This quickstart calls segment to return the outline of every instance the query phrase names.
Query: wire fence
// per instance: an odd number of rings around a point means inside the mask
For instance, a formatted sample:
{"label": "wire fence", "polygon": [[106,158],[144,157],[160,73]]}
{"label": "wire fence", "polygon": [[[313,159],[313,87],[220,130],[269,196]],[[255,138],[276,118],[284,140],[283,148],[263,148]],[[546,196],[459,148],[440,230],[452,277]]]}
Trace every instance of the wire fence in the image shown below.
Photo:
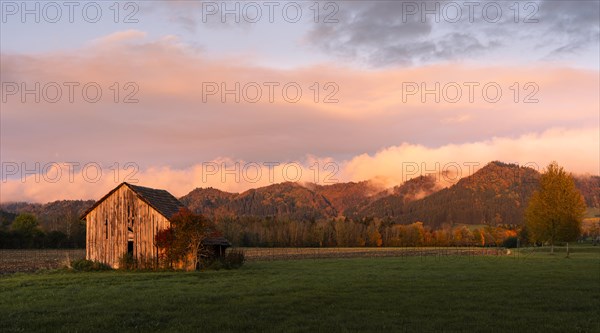
{"label": "wire fence", "polygon": [[366,247],[338,248],[321,248],[317,247],[313,248],[289,248],[277,247],[265,248],[241,247],[235,249],[244,250],[246,261],[261,261],[282,260],[305,259],[339,258],[374,257],[439,257],[462,256],[500,256],[506,255],[507,250],[503,248],[461,247],[408,247],[400,248],[386,247],[370,248]]}
{"label": "wire fence", "polygon": [[[549,254],[553,251],[550,246],[531,246],[516,248],[492,247],[481,247],[472,246],[468,247],[380,247],[376,248],[364,247],[357,247],[345,248],[339,247],[322,248],[316,247],[312,248],[300,247],[295,248],[285,247],[243,247],[235,248],[244,251],[246,261],[261,261],[307,259],[337,258],[380,257],[419,257],[423,259],[459,259],[479,257],[483,256],[487,258],[503,258],[526,259]],[[600,256],[600,246],[583,245],[579,244],[574,246],[554,246],[553,253],[558,256],[566,256],[570,254],[586,253]]]}

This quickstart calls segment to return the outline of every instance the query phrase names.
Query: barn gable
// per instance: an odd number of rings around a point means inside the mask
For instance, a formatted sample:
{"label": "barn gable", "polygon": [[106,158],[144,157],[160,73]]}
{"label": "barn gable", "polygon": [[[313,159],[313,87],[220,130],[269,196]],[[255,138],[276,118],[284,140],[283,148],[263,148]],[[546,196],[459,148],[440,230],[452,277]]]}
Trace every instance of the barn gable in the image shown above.
{"label": "barn gable", "polygon": [[140,262],[156,261],[158,257],[158,249],[154,243],[156,234],[170,226],[170,219],[183,205],[173,196],[169,192],[130,184],[122,183],[99,200],[81,216],[86,220],[86,259],[103,262],[115,268],[119,268],[119,260],[125,254],[129,254]]}

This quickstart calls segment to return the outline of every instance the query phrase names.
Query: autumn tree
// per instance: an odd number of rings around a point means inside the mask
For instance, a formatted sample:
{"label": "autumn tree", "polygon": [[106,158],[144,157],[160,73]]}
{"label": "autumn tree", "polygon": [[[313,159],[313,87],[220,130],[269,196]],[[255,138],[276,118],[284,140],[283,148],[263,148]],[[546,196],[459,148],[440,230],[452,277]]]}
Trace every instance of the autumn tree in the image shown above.
{"label": "autumn tree", "polygon": [[425,231],[422,222],[416,222],[409,225],[405,226],[403,236],[404,246],[409,246],[413,247],[422,246],[424,241],[424,237]]}
{"label": "autumn tree", "polygon": [[552,254],[556,242],[575,240],[580,235],[582,220],[586,209],[586,205],[580,192],[576,189],[573,177],[555,162],[552,162],[541,176],[540,181],[539,189],[533,193],[525,213],[526,226],[531,240],[542,242],[550,242]]}
{"label": "autumn tree", "polygon": [[473,235],[471,231],[465,226],[464,225],[458,227],[453,230],[452,234],[454,245],[461,246],[471,245],[473,241]]}
{"label": "autumn tree", "polygon": [[481,246],[485,246],[485,237],[483,232],[479,229],[476,229],[472,231],[474,245]]}
{"label": "autumn tree", "polygon": [[368,242],[367,243],[368,246],[377,247],[381,247],[383,242],[382,240],[382,236],[379,230],[379,225],[378,225],[374,222],[368,226],[367,231]]}
{"label": "autumn tree", "polygon": [[196,268],[202,257],[208,253],[202,243],[212,229],[212,225],[208,219],[201,215],[194,214],[189,209],[182,209],[171,218],[171,227],[158,233],[155,238],[155,244],[163,252],[163,259],[171,266],[177,263],[181,263],[185,269],[192,266]]}

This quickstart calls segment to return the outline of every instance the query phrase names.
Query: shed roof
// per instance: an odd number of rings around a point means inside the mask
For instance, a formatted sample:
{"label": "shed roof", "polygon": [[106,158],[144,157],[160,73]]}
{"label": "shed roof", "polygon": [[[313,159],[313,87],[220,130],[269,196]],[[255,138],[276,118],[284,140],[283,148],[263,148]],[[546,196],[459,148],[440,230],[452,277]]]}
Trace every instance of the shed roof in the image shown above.
{"label": "shed roof", "polygon": [[221,236],[217,237],[213,236],[209,236],[202,241],[203,244],[209,246],[218,246],[231,247],[231,243],[224,237]]}

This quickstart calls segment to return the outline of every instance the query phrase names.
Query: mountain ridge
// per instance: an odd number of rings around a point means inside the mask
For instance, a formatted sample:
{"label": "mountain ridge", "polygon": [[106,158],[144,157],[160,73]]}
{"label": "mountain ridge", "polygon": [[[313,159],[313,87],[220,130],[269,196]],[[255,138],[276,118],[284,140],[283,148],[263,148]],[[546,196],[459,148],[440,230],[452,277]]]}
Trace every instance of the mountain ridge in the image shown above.
{"label": "mountain ridge", "polygon": [[[239,193],[226,192],[215,188],[196,188],[180,198],[181,202],[192,211],[216,218],[239,217],[274,217],[291,220],[314,221],[320,219],[344,217],[358,220],[372,218],[386,219],[393,223],[408,224],[419,221],[430,227],[458,224],[500,224],[523,225],[523,212],[529,198],[538,185],[540,173],[531,168],[495,161],[489,163],[471,175],[461,179],[449,187],[443,187],[433,175],[418,176],[392,188],[383,188],[370,181],[340,183],[325,185],[285,182],[252,189]],[[0,205],[4,225],[17,214],[25,212],[32,213],[41,217],[40,223],[47,228],[61,220],[71,220],[93,204],[94,200],[59,200],[45,204],[29,203],[6,203]],[[589,207],[600,207],[600,176],[578,175],[573,178]]]}

